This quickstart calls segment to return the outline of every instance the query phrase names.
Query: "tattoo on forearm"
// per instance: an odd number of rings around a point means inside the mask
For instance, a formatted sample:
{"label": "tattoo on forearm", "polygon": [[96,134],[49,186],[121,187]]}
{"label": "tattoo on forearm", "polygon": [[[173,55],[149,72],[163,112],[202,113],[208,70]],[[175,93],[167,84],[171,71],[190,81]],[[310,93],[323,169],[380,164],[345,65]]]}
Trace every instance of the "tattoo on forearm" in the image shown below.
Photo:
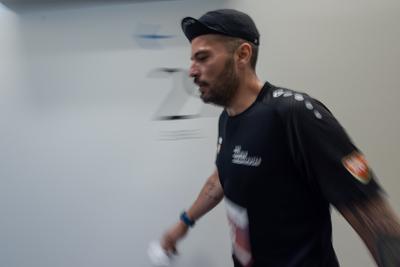
{"label": "tattoo on forearm", "polygon": [[379,256],[379,260],[380,262],[382,267],[399,267],[400,265],[400,239],[399,237],[383,235],[378,238],[377,243],[377,251]]}
{"label": "tattoo on forearm", "polygon": [[386,201],[380,196],[373,198],[373,199],[339,209],[344,216],[359,234],[369,248],[379,267],[400,267],[400,224],[395,214]]}

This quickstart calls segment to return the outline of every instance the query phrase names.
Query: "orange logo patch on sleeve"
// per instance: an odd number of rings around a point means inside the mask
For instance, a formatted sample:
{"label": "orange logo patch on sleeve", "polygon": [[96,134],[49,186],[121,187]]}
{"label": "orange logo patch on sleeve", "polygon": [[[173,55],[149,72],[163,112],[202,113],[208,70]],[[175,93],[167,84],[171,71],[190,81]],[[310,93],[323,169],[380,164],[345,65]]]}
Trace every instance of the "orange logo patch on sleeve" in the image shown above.
{"label": "orange logo patch on sleeve", "polygon": [[361,182],[365,184],[366,184],[371,180],[370,171],[368,164],[364,156],[364,155],[359,152],[355,151],[352,152],[352,153],[346,156],[342,159],[342,162],[344,166],[352,175],[354,177]]}

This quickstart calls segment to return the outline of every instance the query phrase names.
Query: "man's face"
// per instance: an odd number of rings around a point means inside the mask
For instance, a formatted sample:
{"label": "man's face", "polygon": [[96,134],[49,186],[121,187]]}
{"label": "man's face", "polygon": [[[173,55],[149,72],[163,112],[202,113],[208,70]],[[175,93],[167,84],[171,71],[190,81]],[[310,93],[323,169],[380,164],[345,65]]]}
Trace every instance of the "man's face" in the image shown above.
{"label": "man's face", "polygon": [[191,55],[192,64],[190,70],[190,76],[194,78],[194,82],[198,85],[202,100],[206,103],[212,103],[219,106],[228,107],[238,88],[239,83],[239,79],[236,68],[235,59],[233,53],[229,52],[223,38],[217,35],[210,34],[199,36],[192,40],[191,46],[192,50]]}

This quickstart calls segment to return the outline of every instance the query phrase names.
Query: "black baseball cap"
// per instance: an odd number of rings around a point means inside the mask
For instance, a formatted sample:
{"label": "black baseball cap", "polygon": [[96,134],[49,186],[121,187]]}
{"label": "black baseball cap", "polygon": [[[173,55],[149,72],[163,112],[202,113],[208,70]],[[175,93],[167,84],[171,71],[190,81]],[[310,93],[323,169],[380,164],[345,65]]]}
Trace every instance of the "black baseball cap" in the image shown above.
{"label": "black baseball cap", "polygon": [[250,16],[242,12],[232,9],[220,9],[218,10],[210,11],[206,13],[198,19],[190,17],[185,17],[181,23],[182,30],[190,42],[196,37],[207,34],[218,34],[227,36],[240,38],[250,42],[258,46],[260,36],[255,24]]}

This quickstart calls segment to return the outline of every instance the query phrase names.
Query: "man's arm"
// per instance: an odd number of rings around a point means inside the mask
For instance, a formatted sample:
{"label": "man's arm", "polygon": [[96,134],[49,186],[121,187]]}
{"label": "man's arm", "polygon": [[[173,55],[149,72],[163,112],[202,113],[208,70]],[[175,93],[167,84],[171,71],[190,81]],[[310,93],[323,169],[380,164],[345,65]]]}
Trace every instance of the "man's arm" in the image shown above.
{"label": "man's arm", "polygon": [[[222,200],[223,196],[223,190],[221,185],[219,179],[218,171],[215,169],[213,173],[209,176],[207,180],[194,203],[192,205],[187,211],[188,217],[193,221],[195,221],[212,209]],[[165,233],[161,240],[161,245],[167,252],[172,253],[176,253],[176,243],[185,236],[188,230],[188,226],[180,220]]]}
{"label": "man's arm", "polygon": [[350,205],[346,205],[341,207],[336,207],[339,211],[346,219],[360,236],[370,251],[378,266],[383,267],[400,267],[400,224],[396,215],[385,198],[380,195],[377,195],[368,200]]}

